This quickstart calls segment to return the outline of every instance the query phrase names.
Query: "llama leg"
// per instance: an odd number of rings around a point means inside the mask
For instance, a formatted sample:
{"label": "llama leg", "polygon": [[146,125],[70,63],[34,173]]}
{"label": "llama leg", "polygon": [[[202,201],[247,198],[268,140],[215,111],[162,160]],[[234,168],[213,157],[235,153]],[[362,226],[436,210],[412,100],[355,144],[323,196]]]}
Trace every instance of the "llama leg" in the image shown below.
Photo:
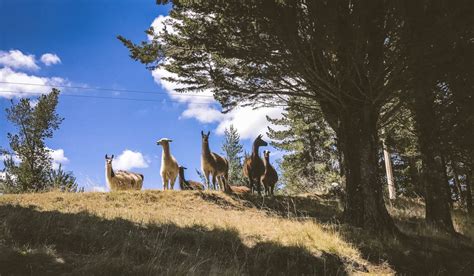
{"label": "llama leg", "polygon": [[209,174],[211,174],[207,171],[204,171],[204,176],[206,181],[207,189],[210,190],[211,190],[210,183]]}
{"label": "llama leg", "polygon": [[228,183],[227,184],[227,179],[226,175],[222,175],[221,178],[222,186],[221,184],[221,188],[224,192],[226,190],[226,186]]}
{"label": "llama leg", "polygon": [[174,185],[176,181],[176,177],[177,179],[176,175],[175,177],[171,179],[171,190],[174,190]]}
{"label": "llama leg", "polygon": [[162,176],[162,180],[163,190],[166,190],[167,188],[168,183],[166,177],[167,176]]}
{"label": "llama leg", "polygon": [[224,175],[222,175],[220,179],[222,184],[221,185],[221,189],[222,191],[226,191],[226,186],[227,182],[226,184],[226,179]]}
{"label": "llama leg", "polygon": [[216,177],[213,173],[212,178],[212,183],[214,190],[217,190],[216,181]]}
{"label": "llama leg", "polygon": [[249,184],[252,194],[254,193],[255,189],[253,181],[253,179],[250,175],[249,177]]}
{"label": "llama leg", "polygon": [[254,183],[255,183],[258,194],[259,195],[261,195],[261,188],[260,181],[257,180],[256,182],[254,179]]}

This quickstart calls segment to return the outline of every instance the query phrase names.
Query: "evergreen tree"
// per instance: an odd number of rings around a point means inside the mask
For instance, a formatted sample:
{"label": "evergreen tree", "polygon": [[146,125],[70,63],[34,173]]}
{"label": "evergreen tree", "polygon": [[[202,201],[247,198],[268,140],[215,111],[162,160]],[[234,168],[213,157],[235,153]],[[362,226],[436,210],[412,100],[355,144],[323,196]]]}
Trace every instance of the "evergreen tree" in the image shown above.
{"label": "evergreen tree", "polygon": [[332,182],[337,182],[342,184],[341,169],[341,162],[336,144],[335,134],[324,120],[320,110],[310,113],[304,112],[296,106],[290,105],[279,119],[267,118],[270,122],[279,128],[270,127],[268,134],[272,141],[272,146],[286,152],[279,164],[282,175],[283,189],[288,193],[295,193],[321,191],[325,191]]}
{"label": "evergreen tree", "polygon": [[56,169],[52,169],[49,174],[48,180],[49,188],[52,189],[58,190],[62,192],[74,192],[83,191],[83,187],[82,189],[78,189],[78,185],[76,181],[76,179],[72,172],[68,171],[64,171],[61,164],[60,164],[58,168]]}
{"label": "evergreen tree", "polygon": [[242,161],[243,147],[240,141],[240,136],[237,131],[232,124],[230,127],[225,129],[224,133],[225,139],[223,143],[222,148],[229,163],[229,178],[228,180],[230,184],[238,185],[242,185],[246,182],[242,172]]}
{"label": "evergreen tree", "polygon": [[[355,3],[351,1],[259,1],[255,2],[229,1],[216,3],[203,1],[173,1],[172,20],[168,21],[170,28],[159,34],[149,31],[157,40],[136,45],[122,37],[118,37],[129,48],[132,58],[145,62],[151,69],[161,66],[178,76],[167,80],[185,84],[179,91],[200,91],[210,89],[223,106],[225,111],[242,104],[258,106],[262,104],[287,104],[290,98],[307,99],[318,104],[327,122],[336,133],[344,158],[346,185],[345,217],[347,222],[378,234],[393,234],[398,232],[384,204],[379,176],[377,124],[382,106],[399,90],[404,66],[396,46],[398,30],[402,25],[393,13],[396,6],[390,1],[367,1]],[[305,111],[312,112],[312,105]]]}
{"label": "evergreen tree", "polygon": [[[344,216],[347,222],[378,234],[399,233],[385,207],[381,182],[381,144],[379,138],[380,128],[392,119],[403,104],[407,103],[414,117],[414,122],[422,168],[420,180],[423,184],[428,221],[452,230],[446,196],[445,153],[441,152],[446,141],[456,141],[444,137],[441,125],[442,118],[436,112],[436,86],[448,84],[456,101],[457,108],[472,122],[470,79],[469,61],[461,61],[444,68],[440,65],[455,58],[463,59],[462,53],[469,53],[472,24],[472,4],[465,0],[449,6],[441,2],[423,1],[278,1],[238,1],[212,2],[175,0],[164,32],[147,31],[157,39],[137,45],[122,37],[118,38],[130,49],[131,57],[144,63],[151,69],[161,67],[176,75],[166,79],[181,84],[179,92],[211,90],[226,112],[238,105],[266,106],[271,105],[291,105],[306,114],[320,110],[326,122],[334,131],[343,166],[346,188]],[[472,135],[463,134],[457,142],[469,155],[467,168],[472,168]],[[471,127],[458,121],[468,131]]]}
{"label": "evergreen tree", "polygon": [[[50,155],[50,151],[45,144],[45,140],[53,137],[53,132],[58,129],[63,119],[56,113],[56,109],[58,102],[59,90],[53,89],[51,93],[39,97],[36,105],[33,105],[29,98],[21,98],[17,104],[12,102],[12,106],[6,110],[7,118],[18,130],[17,134],[8,133],[7,135],[9,142],[10,150],[2,149],[1,154],[6,157],[4,164],[5,180],[1,183],[0,190],[6,193],[35,192],[48,190],[52,188],[57,188],[70,191],[78,189],[74,178],[71,173],[66,173],[60,167],[57,171],[52,168],[52,159]],[[19,162],[14,161],[17,158]]]}

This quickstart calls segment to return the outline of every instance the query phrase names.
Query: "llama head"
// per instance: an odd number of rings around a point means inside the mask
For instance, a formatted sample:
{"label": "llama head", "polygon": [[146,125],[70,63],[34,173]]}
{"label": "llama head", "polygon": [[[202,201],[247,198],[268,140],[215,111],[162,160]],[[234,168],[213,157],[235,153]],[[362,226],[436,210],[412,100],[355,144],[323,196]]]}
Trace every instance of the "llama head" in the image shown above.
{"label": "llama head", "polygon": [[269,160],[270,155],[270,151],[268,150],[264,150],[263,152],[265,159]]}
{"label": "llama head", "polygon": [[162,145],[160,146],[168,145],[171,141],[172,143],[172,140],[167,138],[162,138],[155,143],[158,145]]}
{"label": "llama head", "polygon": [[257,135],[259,136],[255,139],[254,144],[257,146],[266,146],[269,144],[261,138],[264,136],[260,135]]}
{"label": "llama head", "polygon": [[187,168],[183,166],[179,166],[179,171],[181,172],[185,172],[183,171],[187,169]]}
{"label": "llama head", "polygon": [[207,134],[206,134],[202,131],[201,130],[202,141],[207,143],[209,139],[210,133],[210,132],[209,130]]}
{"label": "llama head", "polygon": [[106,163],[107,165],[111,165],[114,157],[114,155],[111,155],[111,157],[108,157],[107,153],[105,156]]}

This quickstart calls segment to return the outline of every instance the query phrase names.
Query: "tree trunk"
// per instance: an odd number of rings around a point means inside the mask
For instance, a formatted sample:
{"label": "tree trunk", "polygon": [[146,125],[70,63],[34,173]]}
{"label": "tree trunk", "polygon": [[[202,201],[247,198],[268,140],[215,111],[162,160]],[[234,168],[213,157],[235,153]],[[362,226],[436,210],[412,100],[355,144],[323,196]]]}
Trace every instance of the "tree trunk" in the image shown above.
{"label": "tree trunk", "polygon": [[395,200],[396,198],[396,193],[395,184],[391,159],[391,156],[385,143],[385,139],[382,140],[383,146],[384,157],[385,165],[387,182],[389,195],[389,199],[391,200]]}
{"label": "tree trunk", "polygon": [[439,127],[436,118],[434,108],[434,96],[431,90],[424,86],[414,93],[415,97],[413,106],[414,110],[416,131],[418,135],[419,147],[422,163],[422,180],[424,188],[426,209],[426,221],[438,228],[450,232],[454,232],[447,195],[447,186],[444,181],[444,177],[442,161],[440,149],[440,144]]}
{"label": "tree trunk", "polygon": [[376,126],[378,115],[370,106],[365,106],[353,110],[343,115],[341,121],[341,130],[338,137],[343,143],[343,147],[346,181],[345,219],[351,224],[362,227],[371,232],[380,235],[391,235],[398,234],[398,230],[395,226],[385,206],[383,197],[382,188],[378,175],[378,140]]}

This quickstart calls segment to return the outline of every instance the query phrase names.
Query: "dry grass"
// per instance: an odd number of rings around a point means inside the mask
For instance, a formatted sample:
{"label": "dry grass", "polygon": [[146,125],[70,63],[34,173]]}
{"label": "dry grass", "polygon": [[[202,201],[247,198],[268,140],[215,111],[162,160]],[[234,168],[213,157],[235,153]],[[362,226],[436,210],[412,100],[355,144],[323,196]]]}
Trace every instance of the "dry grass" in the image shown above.
{"label": "dry grass", "polygon": [[[406,263],[411,254],[404,256],[405,250],[411,250],[410,246],[399,241],[378,241],[360,231],[337,223],[340,213],[336,201],[319,197],[278,197],[263,200],[257,196],[233,197],[218,192],[168,191],[142,191],[138,192],[93,193],[70,194],[60,193],[5,195],[0,197],[0,275],[47,274],[118,274],[143,275],[169,274],[258,275],[291,274],[319,275],[370,274],[374,275],[417,272],[441,273],[454,267],[466,266],[460,272],[474,271],[473,264],[467,261],[474,253],[469,253],[464,257],[448,264],[426,265],[433,259],[425,252],[431,252],[431,247],[422,250],[415,257],[420,264]],[[391,208],[392,213],[399,212],[400,222],[413,219],[401,208]],[[447,245],[433,254],[434,259],[449,254],[451,248]],[[417,235],[413,229],[399,222],[400,227],[412,235]],[[465,248],[471,249],[473,243],[459,242]],[[463,220],[459,229],[473,225]]]}

